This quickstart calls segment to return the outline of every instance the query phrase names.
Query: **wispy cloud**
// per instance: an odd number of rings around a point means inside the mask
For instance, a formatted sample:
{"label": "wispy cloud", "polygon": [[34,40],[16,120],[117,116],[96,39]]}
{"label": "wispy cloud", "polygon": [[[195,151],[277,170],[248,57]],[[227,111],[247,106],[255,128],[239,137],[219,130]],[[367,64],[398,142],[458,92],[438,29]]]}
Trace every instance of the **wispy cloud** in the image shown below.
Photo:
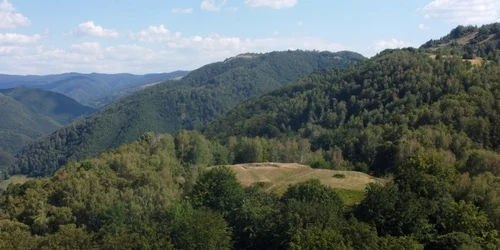
{"label": "wispy cloud", "polygon": [[189,14],[193,13],[193,9],[191,8],[181,9],[183,8],[176,8],[172,9],[172,12],[176,14]]}
{"label": "wispy cloud", "polygon": [[222,6],[226,4],[226,0],[203,0],[200,5],[200,7],[202,10],[209,11],[220,11]]}
{"label": "wispy cloud", "polygon": [[249,7],[251,8],[262,7],[268,7],[276,9],[290,8],[295,6],[298,2],[298,0],[245,0],[245,4]]}
{"label": "wispy cloud", "polygon": [[419,24],[418,26],[419,30],[426,30],[430,28],[431,27],[429,27],[424,24]]}
{"label": "wispy cloud", "polygon": [[374,43],[372,46],[373,49],[377,51],[381,51],[385,49],[391,49],[407,47],[413,46],[411,44],[406,42],[395,39],[390,39],[392,40],[379,40],[375,42]]}
{"label": "wispy cloud", "polygon": [[13,33],[0,34],[0,44],[23,44],[34,43],[40,40],[41,36],[37,34],[30,36],[21,34]]}
{"label": "wispy cloud", "polygon": [[423,14],[426,19],[436,18],[437,19],[442,19],[448,23],[463,24],[465,25],[470,24],[481,24],[499,21],[500,17],[500,1],[496,0],[435,0],[432,1],[424,7],[417,10]]}
{"label": "wispy cloud", "polygon": [[30,19],[29,19],[20,13],[15,12],[15,8],[14,7],[9,1],[5,0],[3,0],[0,4],[0,29],[10,29],[15,28],[19,26],[26,26],[31,24],[31,23]]}
{"label": "wispy cloud", "polygon": [[81,36],[102,37],[110,37],[114,38],[119,36],[118,32],[114,30],[110,29],[106,29],[98,25],[97,25],[92,21],[88,21],[78,25],[74,30],[69,33],[75,36]]}

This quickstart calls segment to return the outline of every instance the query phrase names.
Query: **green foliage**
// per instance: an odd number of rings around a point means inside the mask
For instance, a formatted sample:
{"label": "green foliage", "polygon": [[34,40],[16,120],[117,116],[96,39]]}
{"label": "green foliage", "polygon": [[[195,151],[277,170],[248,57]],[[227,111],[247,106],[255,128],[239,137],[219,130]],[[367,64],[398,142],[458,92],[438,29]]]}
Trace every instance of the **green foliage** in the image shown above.
{"label": "green foliage", "polygon": [[213,250],[224,249],[231,249],[231,231],[223,217],[218,213],[205,209],[194,209],[187,203],[173,209],[171,222],[172,224],[171,235],[172,243],[175,249],[194,249],[209,249]]}
{"label": "green foliage", "polygon": [[195,185],[191,194],[191,199],[193,204],[198,207],[207,207],[220,212],[226,214],[241,206],[241,203],[243,199],[243,188],[237,179],[235,174],[229,167],[216,167],[202,174]]}
{"label": "green foliage", "polygon": [[166,82],[144,89],[102,109],[89,118],[70,126],[60,129],[47,138],[31,146],[20,154],[18,162],[10,169],[14,173],[24,173],[31,176],[48,176],[71,160],[80,160],[95,156],[101,152],[135,140],[148,131],[159,133],[174,133],[181,129],[196,129],[244,101],[252,97],[266,93],[314,72],[329,68],[346,67],[364,59],[361,55],[350,52],[331,53],[327,52],[286,51],[254,55],[250,58],[238,57],[205,66],[192,72],[180,80]]}

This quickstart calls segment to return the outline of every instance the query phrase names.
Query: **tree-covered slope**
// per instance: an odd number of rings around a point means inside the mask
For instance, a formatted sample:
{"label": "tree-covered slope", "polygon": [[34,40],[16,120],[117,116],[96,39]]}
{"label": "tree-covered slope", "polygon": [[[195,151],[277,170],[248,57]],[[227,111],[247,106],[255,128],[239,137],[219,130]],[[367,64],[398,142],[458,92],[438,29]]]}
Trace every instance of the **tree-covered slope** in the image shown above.
{"label": "tree-covered slope", "polygon": [[498,107],[500,92],[500,67],[496,63],[474,66],[469,62],[456,58],[433,59],[427,52],[413,49],[389,50],[350,69],[340,71],[330,71],[312,75],[271,93],[250,100],[210,123],[204,130],[208,137],[222,139],[232,135],[275,137],[299,134],[312,140],[314,147],[323,149],[340,148],[344,156],[354,163],[363,163],[375,168],[377,159],[384,152],[386,143],[392,144],[401,139],[426,139],[425,143],[439,146],[460,156],[467,149],[481,148],[496,150],[500,148],[500,111]]}
{"label": "tree-covered slope", "polygon": [[461,25],[452,30],[448,35],[436,40],[431,40],[420,47],[431,51],[439,56],[455,56],[466,59],[481,59],[498,62],[500,59],[500,23],[492,23],[494,24],[484,25],[480,27],[470,25],[465,27]]}
{"label": "tree-covered slope", "polygon": [[93,113],[94,109],[83,105],[72,99],[64,95],[54,92],[38,89],[21,87],[10,89],[0,89],[0,93],[10,97],[31,109],[43,115],[50,117],[62,125],[70,124],[74,119],[83,115]]}
{"label": "tree-covered slope", "polygon": [[0,166],[4,166],[12,162],[12,154],[14,153],[29,143],[33,143],[37,139],[54,131],[61,125],[49,117],[48,117],[36,112],[13,99],[0,93]]}
{"label": "tree-covered slope", "polygon": [[286,51],[263,54],[248,54],[205,66],[192,72],[181,80],[165,82],[135,93],[105,108],[86,120],[61,129],[38,143],[31,146],[19,155],[19,160],[12,168],[30,175],[47,175],[52,173],[71,159],[82,159],[96,155],[102,151],[135,140],[146,131],[163,132],[173,132],[182,128],[195,129],[251,97],[271,91],[289,82],[321,69],[346,67],[364,59],[361,55],[350,52],[331,53],[327,52]]}

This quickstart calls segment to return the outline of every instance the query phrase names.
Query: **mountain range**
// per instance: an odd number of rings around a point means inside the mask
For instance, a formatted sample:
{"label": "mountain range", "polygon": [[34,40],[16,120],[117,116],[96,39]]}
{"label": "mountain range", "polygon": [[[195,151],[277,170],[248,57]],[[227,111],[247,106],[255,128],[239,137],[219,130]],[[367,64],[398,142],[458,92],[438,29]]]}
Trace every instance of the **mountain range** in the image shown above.
{"label": "mountain range", "polygon": [[176,71],[170,73],[148,74],[144,75],[122,74],[105,74],[93,73],[89,74],[69,73],[42,76],[34,75],[27,75],[25,76],[0,74],[0,88],[6,89],[21,86],[43,89],[63,94],[87,106],[101,107],[124,96],[133,91],[124,91],[127,89],[164,81],[185,76],[189,71]]}

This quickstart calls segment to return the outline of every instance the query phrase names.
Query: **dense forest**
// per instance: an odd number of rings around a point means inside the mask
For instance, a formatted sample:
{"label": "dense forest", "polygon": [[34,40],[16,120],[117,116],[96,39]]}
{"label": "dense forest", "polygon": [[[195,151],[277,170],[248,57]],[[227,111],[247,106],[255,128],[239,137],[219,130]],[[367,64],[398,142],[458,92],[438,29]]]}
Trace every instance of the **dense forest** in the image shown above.
{"label": "dense forest", "polygon": [[405,145],[420,145],[425,148],[432,148],[448,151],[462,163],[471,155],[493,156],[500,145],[500,113],[498,96],[500,96],[500,69],[496,63],[473,66],[470,62],[455,58],[432,59],[425,51],[411,49],[385,51],[377,56],[350,69],[340,71],[334,70],[324,73],[312,75],[272,93],[255,98],[239,106],[208,125],[204,132],[210,138],[226,138],[230,136],[273,137],[284,137],[300,135],[311,140],[312,149],[320,149],[326,152],[341,151],[345,165],[354,166],[359,170],[382,174],[390,170],[391,165],[388,157]]}
{"label": "dense forest", "polygon": [[10,170],[15,174],[20,173],[32,176],[46,176],[51,174],[71,159],[80,160],[97,155],[103,151],[133,141],[147,131],[153,131],[158,133],[173,132],[183,129],[197,129],[214,118],[251,97],[269,92],[289,82],[296,80],[313,72],[329,68],[339,68],[348,66],[365,59],[361,55],[350,52],[341,52],[286,51],[261,54],[245,54],[203,67],[192,72],[181,80],[170,81],[147,88],[106,107],[87,119],[59,130],[50,136],[31,146],[21,153],[18,160]]}
{"label": "dense forest", "polygon": [[[497,249],[500,245],[497,231],[500,227],[499,200],[497,193],[499,179],[492,173],[462,174],[454,168],[455,161],[446,151],[420,148],[404,152],[395,167],[392,181],[385,184],[374,184],[368,188],[366,198],[358,205],[346,206],[335,190],[323,185],[318,180],[310,180],[291,186],[282,196],[265,192],[260,184],[245,188],[239,183],[231,169],[226,167],[206,167],[250,154],[230,155],[241,147],[257,148],[247,138],[235,139],[237,147],[231,148],[208,140],[196,132],[181,131],[174,136],[146,133],[136,142],[102,154],[99,158],[70,163],[52,177],[32,180],[22,185],[11,185],[0,197],[0,249],[270,249]],[[283,157],[295,161],[297,156],[311,154],[308,150],[284,146],[284,150],[276,150]],[[292,145],[293,139],[277,140],[278,145]]]}
{"label": "dense forest", "polygon": [[10,165],[15,161],[14,155],[23,147],[53,132],[58,128],[71,122],[78,117],[92,113],[93,109],[82,105],[72,99],[61,94],[40,89],[34,89],[22,87],[11,89],[6,89],[0,90],[0,168]]}

